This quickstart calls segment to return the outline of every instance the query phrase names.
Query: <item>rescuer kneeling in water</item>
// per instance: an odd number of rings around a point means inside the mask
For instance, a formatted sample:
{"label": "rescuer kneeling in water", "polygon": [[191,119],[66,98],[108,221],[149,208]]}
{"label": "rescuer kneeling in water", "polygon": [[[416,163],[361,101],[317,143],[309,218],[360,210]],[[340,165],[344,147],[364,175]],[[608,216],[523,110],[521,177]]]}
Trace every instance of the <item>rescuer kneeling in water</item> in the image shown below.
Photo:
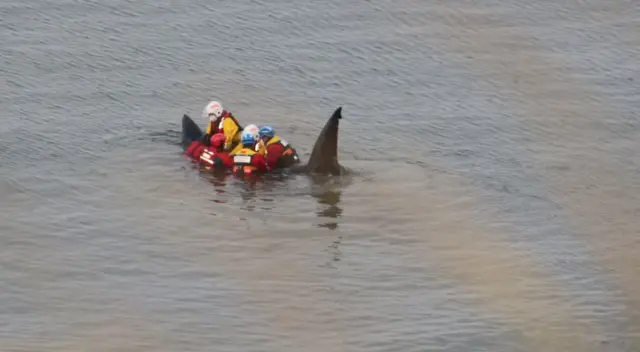
{"label": "rescuer kneeling in water", "polygon": [[225,137],[224,148],[225,151],[231,151],[240,141],[240,137],[242,128],[236,118],[228,111],[223,108],[221,103],[217,101],[210,101],[205,107],[203,111],[203,116],[209,119],[209,123],[205,134],[202,139],[202,144],[209,145],[211,136],[217,133],[223,133]]}
{"label": "rescuer kneeling in water", "polygon": [[228,153],[224,151],[224,147],[225,137],[223,133],[217,133],[212,136],[210,140],[210,146],[205,149],[201,154],[199,160],[201,165],[219,170],[227,169],[233,167],[233,161],[232,157]]}
{"label": "rescuer kneeling in water", "polygon": [[255,151],[256,143],[255,137],[250,133],[243,133],[241,137],[241,141],[243,148],[236,153],[232,154],[233,162],[233,172],[240,175],[251,175],[251,174],[267,172],[269,170],[266,163],[264,156]]}
{"label": "rescuer kneeling in water", "polygon": [[267,164],[270,169],[289,167],[299,162],[299,158],[295,149],[287,142],[275,134],[275,130],[269,126],[263,126],[259,131],[259,135],[266,151],[266,156]]}

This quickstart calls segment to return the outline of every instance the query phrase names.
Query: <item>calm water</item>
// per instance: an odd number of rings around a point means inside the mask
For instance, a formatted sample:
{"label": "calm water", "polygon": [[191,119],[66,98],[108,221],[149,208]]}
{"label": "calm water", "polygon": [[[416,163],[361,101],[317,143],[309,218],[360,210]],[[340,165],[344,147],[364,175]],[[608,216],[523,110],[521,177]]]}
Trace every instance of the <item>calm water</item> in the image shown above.
{"label": "calm water", "polygon": [[[530,1],[243,1],[7,1],[0,5],[0,351],[640,351],[640,65],[640,8],[636,0]],[[245,123],[270,123],[307,158],[318,131],[335,108],[344,106],[339,146],[342,163],[357,173],[341,180],[313,180],[304,176],[249,185],[232,179],[214,179],[193,169],[178,147],[181,114],[197,117],[211,98],[219,98]]]}

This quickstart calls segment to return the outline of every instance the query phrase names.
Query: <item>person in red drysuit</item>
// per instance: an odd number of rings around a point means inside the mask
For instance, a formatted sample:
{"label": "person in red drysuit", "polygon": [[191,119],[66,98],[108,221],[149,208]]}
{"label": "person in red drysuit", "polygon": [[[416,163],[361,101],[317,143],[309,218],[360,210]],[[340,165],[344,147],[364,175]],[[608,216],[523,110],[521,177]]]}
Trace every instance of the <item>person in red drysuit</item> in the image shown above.
{"label": "person in red drysuit", "polygon": [[295,149],[287,142],[275,134],[275,130],[269,126],[263,126],[259,131],[259,136],[266,151],[266,155],[267,163],[270,169],[283,168],[287,168],[299,163],[300,160]]}
{"label": "person in red drysuit", "polygon": [[224,144],[226,139],[223,133],[215,133],[210,139],[209,147],[205,148],[199,157],[199,163],[203,166],[221,170],[224,169],[229,169],[233,167],[233,160],[229,153],[224,151]]}
{"label": "person in red drysuit", "polygon": [[192,159],[197,162],[199,159],[202,153],[207,147],[203,144],[202,144],[200,140],[194,140],[188,147],[185,151],[184,155]]}
{"label": "person in red drysuit", "polygon": [[233,159],[233,172],[237,175],[242,175],[246,176],[254,174],[268,172],[269,170],[264,156],[254,150],[256,142],[254,135],[249,132],[244,132],[241,137],[241,141],[243,148],[236,153],[231,155]]}

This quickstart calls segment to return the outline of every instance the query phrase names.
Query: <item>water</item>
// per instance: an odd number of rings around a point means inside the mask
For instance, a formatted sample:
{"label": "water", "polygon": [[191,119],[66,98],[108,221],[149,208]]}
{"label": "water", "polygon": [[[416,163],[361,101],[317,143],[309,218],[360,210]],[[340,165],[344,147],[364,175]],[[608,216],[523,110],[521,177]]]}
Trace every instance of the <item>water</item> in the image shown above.
{"label": "water", "polygon": [[[639,89],[640,9],[635,1],[423,1],[298,2],[112,1],[8,1],[0,3],[0,286],[0,351],[426,351],[637,351],[640,347],[640,146]],[[199,174],[181,154],[178,141],[182,113],[196,117],[211,98],[219,98],[245,123],[270,123],[307,158],[316,135],[335,107],[343,106],[340,140],[340,160],[356,174],[341,180],[318,181],[304,176],[251,184]]]}

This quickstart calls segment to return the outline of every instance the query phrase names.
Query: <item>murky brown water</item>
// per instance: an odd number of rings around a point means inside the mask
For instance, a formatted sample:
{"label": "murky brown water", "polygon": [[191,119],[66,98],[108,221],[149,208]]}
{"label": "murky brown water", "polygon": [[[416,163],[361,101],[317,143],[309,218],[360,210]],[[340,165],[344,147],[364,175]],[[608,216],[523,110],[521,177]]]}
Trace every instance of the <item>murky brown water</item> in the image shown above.
{"label": "murky brown water", "polygon": [[[106,3],[82,1],[5,1],[0,4],[0,343],[1,351],[480,351],[640,351],[640,90],[640,8],[635,1],[516,1],[211,2],[117,1]],[[244,123],[271,123],[306,156],[322,124],[337,106],[344,106],[339,147],[342,163],[357,172],[347,179],[318,182],[302,176],[247,185],[231,179],[217,181],[192,169],[177,146],[181,114],[199,115],[203,105],[214,96],[226,103]]]}

